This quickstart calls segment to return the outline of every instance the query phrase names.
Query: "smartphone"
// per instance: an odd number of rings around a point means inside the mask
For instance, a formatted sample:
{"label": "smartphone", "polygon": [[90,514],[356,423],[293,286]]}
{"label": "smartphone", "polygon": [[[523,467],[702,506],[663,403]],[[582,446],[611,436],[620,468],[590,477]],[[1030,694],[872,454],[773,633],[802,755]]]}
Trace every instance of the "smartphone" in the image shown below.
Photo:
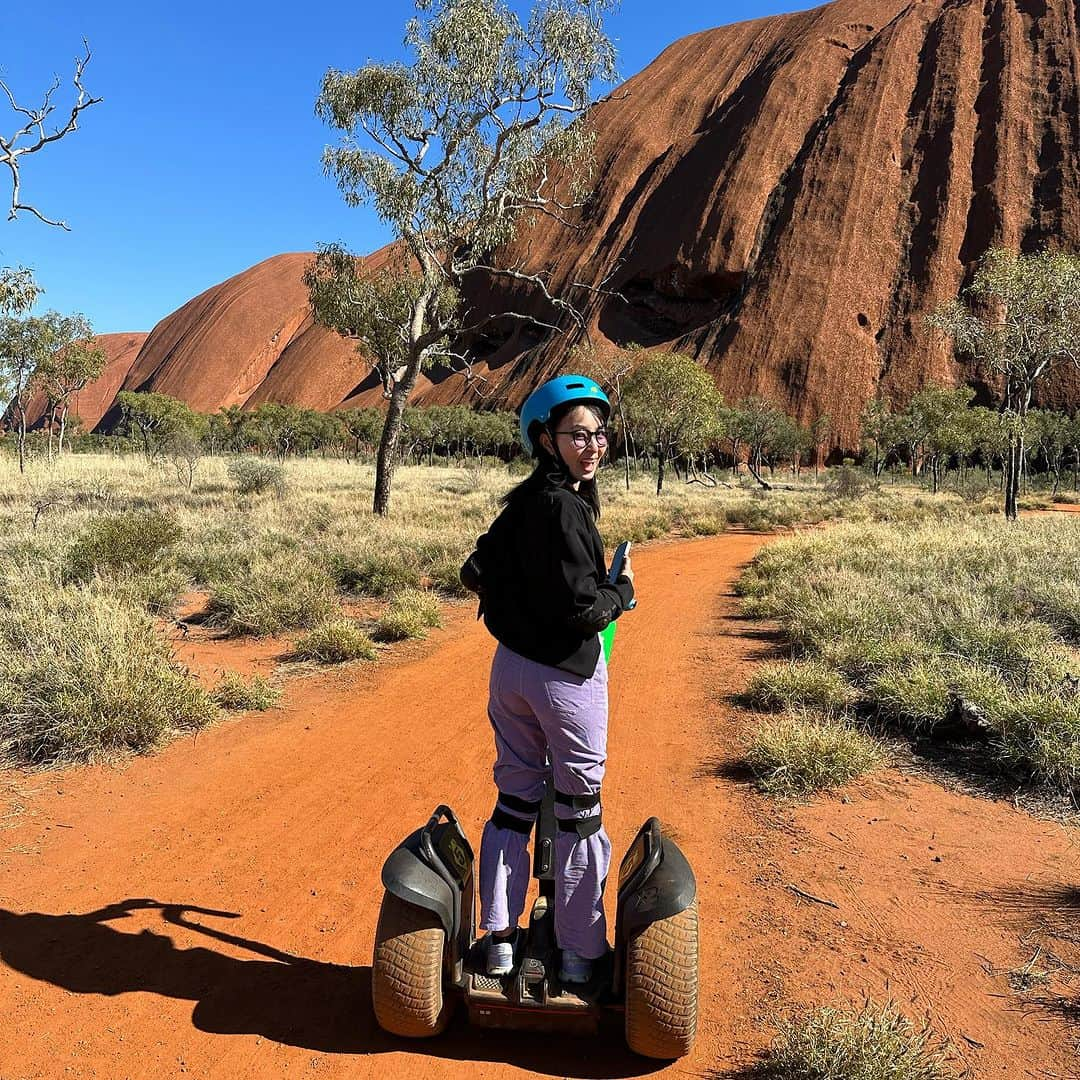
{"label": "smartphone", "polygon": [[[614,554],[608,577],[609,583],[614,583],[623,571],[625,562],[630,553],[632,545],[632,541],[624,541],[618,545]],[[632,610],[636,605],[636,599],[631,601],[627,610]]]}

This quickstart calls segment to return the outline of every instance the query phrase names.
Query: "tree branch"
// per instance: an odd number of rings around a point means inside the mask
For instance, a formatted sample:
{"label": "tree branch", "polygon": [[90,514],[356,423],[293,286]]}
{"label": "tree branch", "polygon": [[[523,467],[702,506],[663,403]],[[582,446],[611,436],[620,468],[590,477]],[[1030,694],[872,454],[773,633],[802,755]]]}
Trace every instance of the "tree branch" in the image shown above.
{"label": "tree branch", "polygon": [[[103,100],[89,95],[83,84],[83,74],[92,54],[84,38],[85,56],[76,59],[73,81],[77,94],[66,122],[49,133],[45,130],[45,122],[55,109],[52,98],[60,83],[59,76],[45,93],[41,105],[35,109],[20,105],[6,82],[0,80],[0,85],[13,111],[27,117],[27,123],[9,138],[0,137],[0,162],[7,167],[11,176],[12,188],[8,220],[14,220],[20,211],[26,211],[48,225],[69,230],[65,222],[48,218],[32,205],[21,201],[21,158],[58,141],[77,129],[80,115],[87,109]],[[21,140],[30,137],[36,128],[37,135],[30,142],[20,146]]]}

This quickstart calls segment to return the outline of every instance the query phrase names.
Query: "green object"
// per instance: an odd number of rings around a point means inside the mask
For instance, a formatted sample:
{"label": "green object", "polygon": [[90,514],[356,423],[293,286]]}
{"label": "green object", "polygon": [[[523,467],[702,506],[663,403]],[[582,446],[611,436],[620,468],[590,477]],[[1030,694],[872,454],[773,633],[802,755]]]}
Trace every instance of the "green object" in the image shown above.
{"label": "green object", "polygon": [[605,662],[609,662],[616,629],[616,623],[613,619],[599,634],[604,652]]}

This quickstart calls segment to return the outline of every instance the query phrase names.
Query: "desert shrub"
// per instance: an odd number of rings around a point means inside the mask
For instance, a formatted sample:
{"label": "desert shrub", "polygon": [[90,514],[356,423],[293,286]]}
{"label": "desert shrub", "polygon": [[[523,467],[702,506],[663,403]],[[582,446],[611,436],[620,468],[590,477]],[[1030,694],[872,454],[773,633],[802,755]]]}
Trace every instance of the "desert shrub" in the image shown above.
{"label": "desert shrub", "polygon": [[877,766],[882,759],[882,751],[876,741],[860,730],[837,720],[808,712],[792,712],[762,721],[754,732],[746,759],[756,777],[759,788],[767,794],[782,796],[801,796],[841,786]]}
{"label": "desert shrub", "polygon": [[280,552],[270,557],[257,559],[235,578],[212,585],[207,609],[211,625],[221,626],[233,634],[273,635],[286,630],[310,628],[330,618],[339,610],[333,583],[324,571],[296,553]]}
{"label": "desert shrub", "polygon": [[437,598],[432,593],[419,590],[409,589],[396,594],[375,625],[373,635],[377,640],[388,642],[425,637],[427,629],[441,625],[441,617]]}
{"label": "desert shrub", "polygon": [[892,1002],[880,1005],[869,1002],[858,1011],[826,1007],[804,1013],[778,1024],[778,1035],[767,1052],[760,1075],[777,1080],[952,1080],[958,1075],[950,1063],[950,1052],[928,1029],[916,1027]]}
{"label": "desert shrub", "polygon": [[370,637],[354,622],[348,619],[337,619],[322,624],[298,639],[294,647],[294,656],[299,659],[327,663],[341,663],[357,659],[374,660],[378,652]]}
{"label": "desert shrub", "polygon": [[288,488],[285,470],[281,464],[256,458],[242,458],[231,460],[227,467],[228,475],[238,495],[254,495],[272,492],[279,497],[284,497]]}
{"label": "desert shrub", "polygon": [[421,582],[421,574],[414,552],[395,547],[353,550],[341,549],[330,553],[326,560],[327,569],[338,589],[346,593],[382,598],[404,589],[418,587]]}
{"label": "desert shrub", "polygon": [[827,484],[827,490],[836,498],[846,500],[857,499],[872,491],[876,486],[873,476],[865,470],[856,466],[846,458],[840,467],[830,471],[830,475]]}
{"label": "desert shrub", "polygon": [[163,552],[177,543],[181,536],[179,524],[173,514],[152,510],[141,510],[92,518],[68,552],[67,569],[72,581],[84,581],[95,573],[139,572],[150,567],[161,557]]}
{"label": "desert shrub", "polygon": [[281,692],[262,676],[257,674],[248,681],[237,671],[227,671],[210,693],[211,698],[220,708],[230,711],[264,711],[278,704],[281,698]]}
{"label": "desert shrub", "polygon": [[800,663],[784,662],[763,664],[757,668],[751,678],[747,692],[749,700],[758,708],[773,710],[804,706],[832,714],[840,713],[855,702],[858,694],[837,670],[821,661],[808,660]]}
{"label": "desert shrub", "polygon": [[216,716],[214,704],[192,676],[172,660],[169,646],[146,612],[102,591],[78,586],[41,587],[31,595],[10,597],[0,612],[0,755],[14,762],[48,765],[103,759],[120,752],[148,750],[173,731],[198,728]]}

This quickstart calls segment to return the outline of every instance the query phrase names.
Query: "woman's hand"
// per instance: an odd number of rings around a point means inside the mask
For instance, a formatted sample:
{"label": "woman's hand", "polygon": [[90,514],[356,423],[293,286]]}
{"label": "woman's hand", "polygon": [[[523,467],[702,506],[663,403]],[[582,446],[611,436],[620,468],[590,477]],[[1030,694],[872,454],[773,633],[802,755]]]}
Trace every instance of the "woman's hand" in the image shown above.
{"label": "woman's hand", "polygon": [[632,585],[634,582],[634,574],[632,566],[631,556],[628,554],[625,559],[622,571],[620,576],[624,576],[630,580]]}

